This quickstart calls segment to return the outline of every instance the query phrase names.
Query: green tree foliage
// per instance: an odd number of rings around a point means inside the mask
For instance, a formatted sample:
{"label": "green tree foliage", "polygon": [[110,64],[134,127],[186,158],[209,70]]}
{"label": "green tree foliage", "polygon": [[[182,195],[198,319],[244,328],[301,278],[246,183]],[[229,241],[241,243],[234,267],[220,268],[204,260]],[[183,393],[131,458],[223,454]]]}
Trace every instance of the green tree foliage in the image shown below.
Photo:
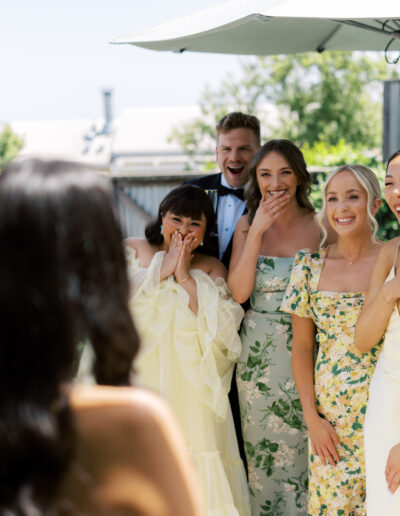
{"label": "green tree foliage", "polygon": [[389,67],[382,58],[374,59],[363,54],[356,54],[345,52],[331,52],[320,54],[310,53],[291,56],[278,56],[270,58],[260,58],[255,62],[249,62],[244,69],[244,73],[265,82],[265,99],[275,104],[280,111],[281,123],[277,130],[279,135],[292,139],[302,146],[307,143],[311,146],[320,142],[333,146],[342,139],[349,145],[367,148],[380,147],[382,134],[381,105],[382,81],[394,76],[394,69]]}
{"label": "green tree foliage", "polygon": [[[241,75],[238,79],[232,75],[228,76],[215,91],[207,87],[200,101],[201,117],[174,130],[170,138],[180,144],[187,154],[192,156],[201,149],[209,149],[215,146],[215,124],[224,115],[233,109],[258,114],[262,122],[264,140],[274,137],[290,138],[305,149],[309,156],[308,165],[330,166],[348,162],[353,154],[364,154],[366,163],[373,164],[380,155],[382,136],[382,81],[398,77],[397,68],[386,64],[383,58],[360,53],[338,52],[326,52],[322,54],[312,53],[283,56],[250,58],[241,60]],[[274,105],[277,110],[277,117],[263,111],[261,107],[267,103]]]}
{"label": "green tree foliage", "polygon": [[6,125],[0,133],[0,172],[3,170],[4,166],[8,163],[17,155],[19,151],[23,146],[24,143],[23,140],[14,133],[9,125]]}

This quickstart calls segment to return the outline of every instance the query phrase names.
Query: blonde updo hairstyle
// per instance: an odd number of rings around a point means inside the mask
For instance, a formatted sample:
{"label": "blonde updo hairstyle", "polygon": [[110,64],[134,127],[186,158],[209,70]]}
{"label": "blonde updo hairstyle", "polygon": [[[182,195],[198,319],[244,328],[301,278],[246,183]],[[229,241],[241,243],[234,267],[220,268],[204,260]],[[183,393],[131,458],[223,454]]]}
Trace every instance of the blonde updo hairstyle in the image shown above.
{"label": "blonde updo hairstyle", "polygon": [[327,188],[332,179],[339,173],[347,170],[353,173],[356,178],[367,194],[367,212],[371,227],[372,234],[371,239],[373,242],[377,242],[376,235],[378,228],[378,224],[371,210],[373,204],[376,200],[381,198],[381,188],[377,176],[371,169],[365,166],[355,164],[357,165],[345,165],[336,169],[329,175],[324,184],[322,190],[322,208],[316,218],[322,232],[322,236],[321,245],[323,245],[327,237],[327,232],[323,222],[326,216],[326,196]]}

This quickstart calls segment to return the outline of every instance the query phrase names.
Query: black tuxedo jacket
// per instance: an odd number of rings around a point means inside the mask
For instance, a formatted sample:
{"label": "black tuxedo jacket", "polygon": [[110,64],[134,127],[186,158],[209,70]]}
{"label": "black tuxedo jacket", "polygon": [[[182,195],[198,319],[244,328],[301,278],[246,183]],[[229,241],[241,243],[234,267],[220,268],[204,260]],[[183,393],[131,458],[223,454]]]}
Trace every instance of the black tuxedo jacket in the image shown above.
{"label": "black tuxedo jacket", "polygon": [[[222,173],[217,173],[194,179],[185,181],[184,184],[193,184],[205,190],[212,190],[217,189],[221,182]],[[213,233],[204,240],[204,245],[199,250],[199,252],[219,258],[219,250],[218,233],[217,222],[213,232]],[[229,267],[230,257],[231,259],[233,236],[232,236],[224,253],[221,260],[228,269]],[[245,207],[243,213],[247,213]]]}
{"label": "black tuxedo jacket", "polygon": [[[229,397],[240,453],[247,472],[247,462],[245,453],[241,427],[241,422],[238,395],[235,372],[232,377],[231,390],[230,388]],[[222,173],[217,173],[186,181],[185,184],[193,184],[205,190],[210,190],[217,189],[221,182]],[[216,222],[213,234],[207,238],[205,238],[204,245],[198,248],[200,252],[219,258],[218,231]],[[232,251],[233,235],[223,255],[221,260],[228,269]],[[246,310],[247,308],[247,302],[241,306]],[[247,212],[245,207],[243,213]]]}

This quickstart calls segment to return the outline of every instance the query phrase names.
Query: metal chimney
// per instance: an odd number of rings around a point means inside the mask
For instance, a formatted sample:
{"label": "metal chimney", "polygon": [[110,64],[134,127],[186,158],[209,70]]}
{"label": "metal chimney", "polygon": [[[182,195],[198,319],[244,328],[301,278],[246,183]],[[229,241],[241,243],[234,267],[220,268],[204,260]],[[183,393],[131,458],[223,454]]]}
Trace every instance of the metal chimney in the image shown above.
{"label": "metal chimney", "polygon": [[108,135],[111,133],[112,117],[112,108],[111,104],[112,100],[112,90],[105,89],[104,91],[103,89],[104,108],[104,112],[105,122],[103,129],[101,133],[104,134]]}

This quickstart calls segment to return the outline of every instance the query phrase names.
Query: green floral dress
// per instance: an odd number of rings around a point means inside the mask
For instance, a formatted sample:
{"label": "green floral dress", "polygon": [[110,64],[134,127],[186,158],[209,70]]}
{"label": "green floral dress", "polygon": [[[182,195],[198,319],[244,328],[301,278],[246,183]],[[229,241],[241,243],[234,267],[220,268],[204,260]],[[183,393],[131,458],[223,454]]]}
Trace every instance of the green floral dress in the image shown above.
{"label": "green floral dress", "polygon": [[318,290],[318,284],[327,249],[323,248],[314,253],[304,250],[299,252],[296,256],[289,285],[281,309],[299,316],[312,319],[317,329],[318,356],[316,360],[314,385],[317,411],[334,426],[341,443],[338,450],[341,461],[334,467],[328,464],[324,466],[318,456],[314,456],[310,446],[309,457],[309,491],[308,514],[313,516],[328,515],[358,516],[366,514],[365,501],[365,475],[363,427],[368,397],[369,383],[377,361],[378,347],[373,348],[369,353],[361,354],[353,345],[354,327],[365,298],[361,292],[335,292]]}
{"label": "green floral dress", "polygon": [[237,381],[244,439],[249,472],[249,481],[251,493],[252,512],[253,516],[297,516],[306,514],[307,496],[307,439],[299,399],[291,372],[291,354],[292,332],[290,315],[280,312],[280,305],[288,283],[294,258],[283,258],[259,256],[257,266],[254,289],[250,299],[251,307],[246,314],[241,332],[243,350],[237,368]]}

